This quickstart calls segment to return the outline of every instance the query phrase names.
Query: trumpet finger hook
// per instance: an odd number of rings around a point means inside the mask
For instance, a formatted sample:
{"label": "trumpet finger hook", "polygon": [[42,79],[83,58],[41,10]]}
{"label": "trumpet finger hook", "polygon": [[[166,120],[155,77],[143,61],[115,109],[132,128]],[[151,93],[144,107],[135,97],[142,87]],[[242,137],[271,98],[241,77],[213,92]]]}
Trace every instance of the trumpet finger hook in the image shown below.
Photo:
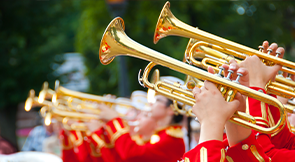
{"label": "trumpet finger hook", "polygon": [[142,70],[140,68],[138,75],[138,81],[141,86],[145,88],[145,86],[142,82],[141,72]]}

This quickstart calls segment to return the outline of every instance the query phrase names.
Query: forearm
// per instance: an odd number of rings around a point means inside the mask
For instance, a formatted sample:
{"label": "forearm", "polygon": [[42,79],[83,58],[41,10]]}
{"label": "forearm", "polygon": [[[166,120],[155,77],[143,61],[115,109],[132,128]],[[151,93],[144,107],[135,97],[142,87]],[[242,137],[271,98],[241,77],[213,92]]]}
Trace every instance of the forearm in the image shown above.
{"label": "forearm", "polygon": [[215,122],[204,122],[202,123],[201,124],[200,136],[199,143],[200,143],[212,140],[216,140],[221,141],[223,140],[223,136],[224,124],[222,124]]}
{"label": "forearm", "polygon": [[238,143],[246,139],[250,136],[251,132],[251,129],[241,126],[237,124],[235,124],[229,121],[227,121],[225,127],[229,145],[230,146],[236,145]]}

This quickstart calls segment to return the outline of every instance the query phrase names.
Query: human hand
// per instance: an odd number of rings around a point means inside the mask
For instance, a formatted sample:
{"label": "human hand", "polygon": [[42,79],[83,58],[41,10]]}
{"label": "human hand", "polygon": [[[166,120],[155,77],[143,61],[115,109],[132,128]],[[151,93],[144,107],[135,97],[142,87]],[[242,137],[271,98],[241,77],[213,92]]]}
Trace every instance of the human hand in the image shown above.
{"label": "human hand", "polygon": [[209,140],[222,140],[222,136],[225,123],[233,114],[237,109],[239,105],[239,100],[234,100],[231,102],[226,102],[221,94],[217,88],[216,85],[208,81],[204,81],[204,85],[201,89],[197,87],[193,88],[193,92],[196,102],[192,109],[193,112],[197,117],[201,125],[200,143]]}
{"label": "human hand", "polygon": [[[222,66],[224,69],[224,73],[226,77],[228,74],[228,70],[232,70],[233,72],[230,78],[232,81],[237,79],[237,73],[243,74],[241,78],[240,76],[239,83],[242,85],[249,87],[249,75],[248,70],[244,68],[240,68],[238,62],[237,64],[236,60],[233,59],[229,61],[230,65],[223,64]],[[237,111],[245,112],[246,108],[246,97],[242,95],[238,92],[237,91],[235,98],[235,99],[239,101],[240,103],[239,108],[238,106]],[[213,68],[209,66],[208,68],[208,72],[212,74],[214,74],[214,72]]]}
{"label": "human hand", "polygon": [[[240,67],[246,68],[249,72],[249,82],[250,80],[249,86],[252,87],[256,87],[265,88],[265,85],[272,79],[273,81],[275,77],[278,72],[281,68],[283,66],[279,65],[269,66],[264,65],[260,59],[256,56],[250,56],[240,63]],[[282,53],[278,56],[281,58],[283,57],[285,50],[284,52],[284,48],[280,47],[278,49],[278,45],[275,43],[274,43],[269,46],[268,42],[264,40],[263,45],[264,49],[263,52],[266,53],[268,49],[271,49],[270,55],[276,55],[277,52]]]}
{"label": "human hand", "polygon": [[105,122],[107,122],[115,118],[119,117],[118,111],[117,113],[116,111],[112,109],[108,106],[104,104],[98,104],[98,108],[100,111],[99,116],[98,114],[99,119]]}
{"label": "human hand", "polygon": [[88,129],[89,131],[94,132],[100,129],[105,126],[105,123],[99,120],[91,119],[93,120],[87,121],[89,122],[84,122],[84,123]]}

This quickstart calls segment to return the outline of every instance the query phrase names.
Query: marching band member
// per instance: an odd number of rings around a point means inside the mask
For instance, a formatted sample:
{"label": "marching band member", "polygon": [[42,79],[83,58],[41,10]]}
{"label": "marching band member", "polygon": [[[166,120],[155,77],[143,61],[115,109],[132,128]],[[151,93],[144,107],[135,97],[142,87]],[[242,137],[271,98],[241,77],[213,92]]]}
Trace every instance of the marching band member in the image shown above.
{"label": "marching band member", "polygon": [[161,95],[156,95],[155,98],[154,103],[151,104],[151,116],[156,124],[155,124],[157,131],[153,134],[148,142],[140,145],[133,141],[131,136],[129,132],[129,127],[126,121],[119,117],[117,112],[110,109],[105,105],[101,105],[100,108],[101,112],[99,116],[102,120],[106,122],[106,131],[111,142],[114,146],[117,152],[123,161],[175,161],[179,160],[185,151],[183,139],[182,140],[183,135],[181,131],[181,127],[178,125],[174,125],[181,121],[178,117],[174,117],[174,113],[171,107],[172,101],[165,97]]}
{"label": "marching band member", "polygon": [[[194,149],[184,154],[183,159],[184,162],[200,161],[200,162],[207,161],[213,161],[211,162],[220,161],[269,161],[269,158],[264,153],[262,149],[255,139],[255,136],[250,129],[237,125],[228,121],[235,111],[245,111],[246,107],[245,100],[241,94],[237,93],[235,99],[231,102],[226,102],[220,92],[217,88],[216,85],[208,81],[205,81],[204,86],[200,89],[196,87],[194,88],[193,93],[197,103],[193,106],[193,111],[196,115],[201,125],[201,130],[199,144]],[[248,86],[248,73],[246,69],[231,67],[228,69],[241,73],[245,77],[241,77],[240,84]],[[222,142],[223,138],[223,132],[225,126],[228,139]],[[209,66],[208,70],[210,73],[214,73],[213,69]],[[225,67],[226,71],[229,67]]]}
{"label": "marching band member", "polygon": [[[294,153],[294,136],[289,130],[286,124],[282,131],[281,131],[276,134],[270,135],[257,132],[253,131],[253,132],[257,133],[256,137],[258,142],[263,148],[265,153],[270,157],[271,157],[272,161],[295,161]],[[264,88],[266,84],[269,80],[274,78],[279,70],[283,67],[279,65],[275,65],[271,67],[266,66],[262,63],[258,57],[254,56],[246,59],[240,66],[249,69],[250,79],[250,85],[253,89],[258,90],[264,93],[266,93]],[[276,108],[272,106],[267,104],[263,104],[257,100],[249,98],[249,113],[254,116],[264,117],[266,125],[273,125],[278,119],[278,112]],[[272,49],[273,52],[270,54],[275,55],[276,51],[282,54],[278,57],[283,57],[284,53],[285,52],[283,48],[279,47],[274,43],[269,46],[268,41],[263,42],[264,52],[266,52],[266,49]]]}

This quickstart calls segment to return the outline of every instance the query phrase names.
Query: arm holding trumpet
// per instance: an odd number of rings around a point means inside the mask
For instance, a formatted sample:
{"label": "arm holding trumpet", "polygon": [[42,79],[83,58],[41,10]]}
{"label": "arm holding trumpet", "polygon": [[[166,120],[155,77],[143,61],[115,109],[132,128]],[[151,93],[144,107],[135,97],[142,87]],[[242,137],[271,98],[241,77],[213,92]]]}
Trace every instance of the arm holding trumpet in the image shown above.
{"label": "arm holding trumpet", "polygon": [[[260,59],[256,56],[250,56],[240,63],[239,66],[245,68],[249,71],[249,75],[250,87],[255,90],[257,90],[263,93],[267,93],[266,92],[265,88],[269,81],[275,78],[276,75],[282,66],[276,64],[273,66],[267,66],[262,63]],[[260,133],[254,130],[252,130],[256,135],[258,143],[262,146],[263,150],[266,154],[268,156],[274,161],[294,161],[294,150],[283,149],[283,147],[277,147],[281,144],[285,144],[291,141],[284,141],[291,139],[287,137],[291,134],[286,132],[287,126],[285,125],[282,132],[277,132],[271,135]],[[247,110],[250,114],[256,117],[260,121],[260,125],[264,127],[268,127],[272,125],[276,121],[278,120],[278,113],[275,109],[275,107],[261,102],[255,99],[248,97],[248,104],[249,106]],[[270,51],[269,53],[274,56],[276,53],[280,53],[279,57],[283,57],[285,50],[274,43],[269,46],[269,44],[266,40],[263,44],[264,49],[263,52]],[[280,139],[276,138],[278,134],[283,136]],[[274,138],[270,136],[276,137]],[[293,141],[290,142],[293,143]]]}
{"label": "arm holding trumpet", "polygon": [[[246,105],[245,97],[238,93],[232,102],[226,102],[220,92],[217,88],[216,85],[208,81],[205,81],[204,85],[201,89],[197,87],[194,88],[193,93],[196,100],[196,103],[193,108],[193,112],[197,116],[201,126],[200,144],[192,150],[183,155],[184,162],[188,159],[190,161],[199,161],[203,158],[208,158],[208,161],[218,161],[228,159],[236,161],[257,161],[256,157],[251,152],[249,149],[243,151],[243,145],[256,146],[258,155],[268,162],[268,157],[264,153],[262,149],[257,142],[254,135],[251,131],[251,129],[243,127],[228,121],[231,116],[238,110],[245,113]],[[231,61],[230,66],[226,65],[223,65],[226,76],[228,74],[228,70],[232,70],[234,72],[231,79],[236,79],[238,73],[243,75],[239,82],[243,85],[248,86],[249,84],[249,78],[247,69],[239,68],[235,61]],[[224,126],[226,129],[228,140],[223,142],[223,132]],[[207,72],[214,73],[213,67],[209,67]],[[226,153],[225,149],[226,145],[230,146]],[[206,154],[204,154],[204,150],[206,150]]]}

